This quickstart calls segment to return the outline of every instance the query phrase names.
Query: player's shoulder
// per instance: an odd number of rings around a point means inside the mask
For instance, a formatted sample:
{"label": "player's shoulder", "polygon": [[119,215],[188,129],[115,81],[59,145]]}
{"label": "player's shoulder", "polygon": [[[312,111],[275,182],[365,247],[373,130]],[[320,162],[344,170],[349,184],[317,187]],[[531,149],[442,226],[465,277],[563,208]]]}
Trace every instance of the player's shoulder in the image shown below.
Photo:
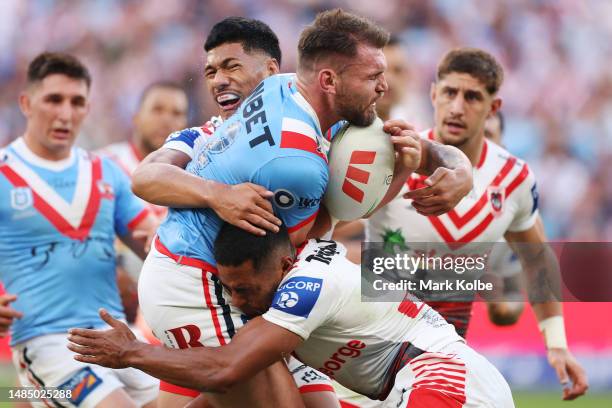
{"label": "player's shoulder", "polygon": [[335,270],[334,265],[341,259],[346,259],[346,248],[340,243],[336,241],[317,238],[318,239],[310,239],[300,250],[294,267],[298,273],[302,273],[307,275],[320,276],[325,277],[329,279],[333,278],[333,274],[329,272]]}
{"label": "player's shoulder", "polygon": [[482,158],[486,161],[489,161],[490,166],[502,168],[500,169],[512,171],[513,170],[521,171],[529,175],[534,176],[530,168],[526,161],[519,157],[509,152],[506,148],[486,139],[485,138],[483,149],[485,149],[486,157]]}
{"label": "player's shoulder", "polygon": [[214,132],[215,128],[214,124],[210,120],[201,126],[197,126],[191,127],[186,128],[172,132],[166,139],[166,143],[177,140],[194,140],[200,137],[206,137],[211,136]]}

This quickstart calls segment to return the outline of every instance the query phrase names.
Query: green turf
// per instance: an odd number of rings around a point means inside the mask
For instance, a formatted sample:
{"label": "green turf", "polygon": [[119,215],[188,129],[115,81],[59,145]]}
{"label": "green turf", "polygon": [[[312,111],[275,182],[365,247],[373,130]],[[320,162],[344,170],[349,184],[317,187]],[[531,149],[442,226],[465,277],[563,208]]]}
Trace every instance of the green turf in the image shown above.
{"label": "green turf", "polygon": [[[517,408],[612,408],[612,392],[605,394],[600,393],[596,394],[594,393],[581,398],[575,401],[569,402],[562,401],[560,398],[560,393],[544,393],[522,392],[513,392],[514,400]],[[0,364],[0,387],[10,387],[15,385],[15,375],[14,368],[9,364]],[[14,406],[10,403],[0,401],[0,408],[10,408]]]}
{"label": "green turf", "polygon": [[561,401],[560,394],[550,393],[516,392],[513,392],[516,408],[612,408],[612,393],[602,394],[604,393],[589,394],[574,401]]}

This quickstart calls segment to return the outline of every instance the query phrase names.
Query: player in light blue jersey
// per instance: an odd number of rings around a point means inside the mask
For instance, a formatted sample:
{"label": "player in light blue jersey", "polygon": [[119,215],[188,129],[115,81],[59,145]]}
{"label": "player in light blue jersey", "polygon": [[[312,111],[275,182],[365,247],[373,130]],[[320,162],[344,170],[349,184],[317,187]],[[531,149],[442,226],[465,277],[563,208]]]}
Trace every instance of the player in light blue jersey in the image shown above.
{"label": "player in light blue jersey", "polygon": [[[375,102],[386,89],[384,58],[380,51],[387,37],[387,33],[365,20],[339,11],[323,13],[304,35],[303,51],[297,76],[282,76],[266,80],[238,109],[238,113],[218,129],[214,136],[199,148],[186,176],[177,168],[156,165],[158,174],[141,171],[152,163],[145,161],[134,174],[134,190],[142,197],[157,204],[171,204],[175,207],[159,232],[154,251],[147,260],[139,285],[141,305],[146,319],[158,337],[171,347],[213,346],[226,344],[244,320],[228,303],[227,297],[217,279],[210,248],[227,208],[218,203],[224,199],[211,191],[233,192],[235,185],[247,186],[254,190],[260,209],[236,224],[248,229],[248,224],[274,229],[273,220],[264,219],[268,195],[274,195],[273,204],[278,215],[291,229],[294,243],[302,242],[313,224],[320,199],[325,189],[327,176],[325,133],[342,118],[365,126],[375,118]],[[411,171],[418,167],[421,158],[420,142],[408,125],[401,121],[390,121],[385,127],[397,145],[399,155],[394,192]],[[210,56],[205,71],[208,79],[224,76],[229,69],[241,70],[240,64],[230,58],[219,64]],[[453,176],[460,198],[469,190],[470,178],[465,167],[458,166]],[[192,128],[176,135],[170,141],[188,140],[202,133]],[[217,102],[237,103],[228,89],[217,93]],[[164,178],[165,187],[150,195],[149,185]],[[434,160],[425,154],[421,164],[426,170]],[[316,38],[316,30],[324,31],[325,39]],[[345,49],[337,41],[346,41],[348,45]],[[255,190],[257,182],[266,188]],[[324,24],[337,24],[332,30]],[[342,28],[342,20],[351,24]],[[193,207],[208,207],[198,211]]]}
{"label": "player in light blue jersey", "polygon": [[0,151],[0,278],[8,293],[18,296],[12,306],[23,314],[11,327],[13,359],[23,385],[35,387],[57,387],[69,394],[68,403],[59,401],[58,396],[32,403],[36,406],[122,407],[153,406],[157,395],[157,382],[139,371],[121,372],[83,364],[75,364],[71,353],[66,352],[66,331],[73,326],[104,327],[104,322],[96,316],[99,307],[107,307],[116,318],[124,319],[115,279],[115,261],[113,243],[117,234],[133,250],[144,257],[144,243],[133,237],[134,230],[151,230],[155,225],[143,203],[131,193],[128,179],[112,161],[101,158],[73,146],[81,124],[89,109],[89,89],[91,80],[87,69],[75,58],[66,54],[43,53],[34,59],[28,69],[27,89],[20,97],[20,106],[27,120],[25,134]]}

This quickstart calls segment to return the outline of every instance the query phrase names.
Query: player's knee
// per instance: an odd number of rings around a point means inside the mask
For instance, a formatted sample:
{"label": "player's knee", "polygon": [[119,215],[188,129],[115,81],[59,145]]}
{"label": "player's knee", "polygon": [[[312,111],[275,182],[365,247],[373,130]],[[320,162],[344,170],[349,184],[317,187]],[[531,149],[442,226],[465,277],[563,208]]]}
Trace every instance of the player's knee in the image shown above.
{"label": "player's knee", "polygon": [[500,326],[509,326],[517,323],[522,313],[524,306],[522,302],[497,302],[488,304],[488,313],[490,321],[495,325]]}

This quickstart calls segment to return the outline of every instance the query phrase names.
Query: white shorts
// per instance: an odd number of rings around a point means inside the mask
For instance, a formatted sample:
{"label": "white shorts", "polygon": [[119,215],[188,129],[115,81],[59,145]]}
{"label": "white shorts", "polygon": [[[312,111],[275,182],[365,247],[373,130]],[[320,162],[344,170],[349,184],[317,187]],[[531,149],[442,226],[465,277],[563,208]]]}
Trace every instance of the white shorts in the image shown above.
{"label": "white shorts", "polygon": [[384,402],[379,400],[373,400],[363,395],[357,393],[349,389],[334,381],[333,385],[339,400],[342,408],[379,408],[383,406]]}
{"label": "white shorts", "polygon": [[74,353],[67,348],[67,333],[61,333],[35,337],[12,347],[13,362],[18,372],[20,383],[24,386],[39,388],[46,387],[57,387],[64,390],[70,390],[71,398],[67,400],[47,401],[40,400],[31,402],[34,407],[94,407],[102,400],[115,390],[122,387],[137,405],[141,406],[156,399],[158,394],[158,380],[134,368],[118,369],[113,369],[82,363],[73,359]]}
{"label": "white shorts", "polygon": [[387,408],[420,408],[424,407],[471,408],[513,408],[514,404],[509,386],[497,369],[485,358],[463,343],[457,342],[446,347],[440,353],[426,352],[413,359],[397,373],[394,386],[383,406]]}
{"label": "white shorts", "polygon": [[[222,286],[216,275],[216,269],[205,262],[189,258],[172,256],[164,246],[156,239],[144,263],[138,283],[139,302],[143,317],[155,336],[167,346],[172,348],[213,347],[228,344],[235,332],[245,322],[240,311],[229,304],[230,296]],[[178,263],[171,256],[182,262]]]}

